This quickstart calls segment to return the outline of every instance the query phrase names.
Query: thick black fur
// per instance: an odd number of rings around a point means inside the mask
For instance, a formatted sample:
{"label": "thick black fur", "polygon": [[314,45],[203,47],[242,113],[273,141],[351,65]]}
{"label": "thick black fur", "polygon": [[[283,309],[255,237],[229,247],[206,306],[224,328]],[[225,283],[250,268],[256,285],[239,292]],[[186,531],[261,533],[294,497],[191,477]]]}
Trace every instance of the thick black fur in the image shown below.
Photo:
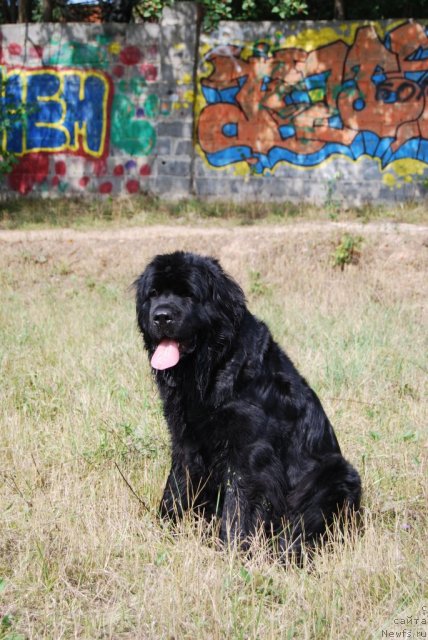
{"label": "thick black fur", "polygon": [[179,342],[181,358],[175,367],[155,372],[171,437],[172,465],[161,502],[160,514],[175,519],[191,507],[208,518],[220,517],[220,537],[224,542],[235,538],[244,546],[261,525],[269,536],[276,536],[283,551],[292,548],[299,554],[303,541],[310,545],[321,538],[336,517],[359,509],[361,489],[359,474],[342,456],[335,434],[318,398],[271,335],[265,324],[253,316],[246,307],[243,291],[235,281],[225,273],[215,259],[184,252],[155,256],[135,284],[138,323],[150,358],[161,340],[168,337]]}

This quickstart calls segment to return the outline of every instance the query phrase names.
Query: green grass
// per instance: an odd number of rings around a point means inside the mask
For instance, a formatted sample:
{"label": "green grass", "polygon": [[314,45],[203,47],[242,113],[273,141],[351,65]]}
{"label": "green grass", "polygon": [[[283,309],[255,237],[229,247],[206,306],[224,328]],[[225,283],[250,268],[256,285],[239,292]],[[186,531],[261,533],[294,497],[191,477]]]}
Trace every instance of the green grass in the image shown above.
{"label": "green grass", "polygon": [[[226,259],[235,276],[244,284],[252,310],[265,320],[321,398],[337,432],[344,453],[361,472],[364,485],[364,527],[356,538],[351,530],[342,543],[319,551],[312,568],[282,567],[269,560],[260,540],[251,559],[216,549],[212,535],[189,515],[175,532],[158,522],[156,512],[169,464],[169,442],[158,397],[135,325],[133,299],[127,287],[135,276],[135,251],[141,268],[154,249],[153,239],[126,246],[119,265],[113,262],[102,268],[90,260],[78,270],[58,268],[61,259],[34,262],[32,248],[18,245],[0,253],[0,499],[1,517],[0,564],[0,640],[79,638],[209,640],[382,638],[382,632],[402,632],[397,617],[421,617],[422,607],[428,605],[426,554],[427,527],[426,496],[426,331],[423,322],[424,291],[416,284],[423,254],[393,268],[381,251],[381,237],[363,242],[359,264],[334,270],[330,258],[337,237],[320,244],[316,235],[297,246],[293,237],[273,247],[271,238],[255,240],[238,262]],[[228,230],[212,240],[211,252],[219,255],[227,244]],[[197,239],[179,241],[183,248],[197,249]],[[412,623],[414,638],[420,627]]]}
{"label": "green grass", "polygon": [[[26,229],[67,226],[77,228],[93,228],[141,224],[178,224],[200,222],[216,224],[220,221],[238,224],[255,224],[262,221],[270,223],[291,222],[298,220],[332,220],[332,215],[327,202],[318,206],[285,202],[279,203],[251,202],[243,204],[219,201],[208,201],[195,198],[172,202],[165,201],[150,195],[128,198],[98,198],[90,199],[76,198],[64,199],[60,201],[55,198],[14,198],[0,202],[0,229]],[[376,220],[390,220],[396,222],[418,223],[427,221],[426,208],[423,204],[415,202],[397,206],[372,205],[356,208],[344,208],[341,204],[335,208],[334,221],[356,220],[366,222]]]}

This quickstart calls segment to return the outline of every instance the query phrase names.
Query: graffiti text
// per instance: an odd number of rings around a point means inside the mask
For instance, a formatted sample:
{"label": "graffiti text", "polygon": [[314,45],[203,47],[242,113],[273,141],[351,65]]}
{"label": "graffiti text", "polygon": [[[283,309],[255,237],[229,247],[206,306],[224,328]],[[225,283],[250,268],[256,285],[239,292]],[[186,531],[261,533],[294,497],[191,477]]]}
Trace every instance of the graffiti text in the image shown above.
{"label": "graffiti text", "polygon": [[18,69],[1,69],[2,85],[2,107],[12,113],[14,109],[23,106],[26,112],[26,123],[18,119],[9,130],[3,133],[2,148],[19,155],[40,152],[56,153],[61,152],[71,152],[90,157],[99,158],[106,154],[107,146],[109,105],[111,95],[110,79],[103,73],[95,70],[46,68],[40,69]]}
{"label": "graffiti text", "polygon": [[264,42],[255,44],[251,55],[246,57],[244,47],[228,45],[211,50],[206,58],[212,66],[211,74],[201,80],[202,91],[206,104],[199,115],[198,140],[201,148],[210,165],[219,167],[244,161],[258,174],[282,161],[303,167],[314,167],[333,155],[342,155],[354,160],[364,155],[379,159],[383,168],[398,159],[412,159],[428,163],[428,120],[427,99],[428,77],[428,39],[426,27],[418,23],[408,22],[390,30],[382,39],[373,25],[358,27],[352,42],[348,44],[338,35],[337,39],[310,51],[295,47],[279,48]]}

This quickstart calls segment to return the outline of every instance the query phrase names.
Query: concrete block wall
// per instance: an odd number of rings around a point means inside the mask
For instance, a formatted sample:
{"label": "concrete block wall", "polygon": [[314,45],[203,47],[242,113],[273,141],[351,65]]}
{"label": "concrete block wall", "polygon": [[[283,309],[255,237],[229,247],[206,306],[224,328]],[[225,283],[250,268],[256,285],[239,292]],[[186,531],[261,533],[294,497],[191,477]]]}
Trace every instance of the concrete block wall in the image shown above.
{"label": "concrete block wall", "polygon": [[205,196],[218,197],[223,194],[235,199],[306,200],[321,203],[347,202],[352,204],[425,198],[428,186],[428,109],[426,105],[428,80],[428,46],[427,25],[422,22],[397,20],[372,23],[356,22],[312,23],[308,22],[220,23],[218,30],[210,34],[200,34],[196,142],[198,150],[194,182],[196,192]]}
{"label": "concrete block wall", "polygon": [[426,198],[428,180],[428,46],[427,25],[422,21],[343,22],[339,23],[223,22],[210,34],[201,31],[196,5],[187,1],[165,10],[161,24],[107,25],[4,25],[0,28],[2,88],[1,108],[10,111],[23,103],[28,109],[26,126],[18,118],[3,136],[2,145],[17,154],[19,160],[2,184],[3,193],[64,195],[153,193],[169,199],[193,196],[244,201],[267,200],[362,203]]}
{"label": "concrete block wall", "polygon": [[15,106],[24,105],[27,116],[26,127],[18,117],[3,135],[2,146],[17,154],[19,160],[2,184],[3,193],[55,195],[96,194],[106,195],[172,191],[179,196],[187,195],[191,187],[190,169],[193,155],[187,153],[193,137],[193,82],[196,39],[196,5],[186,3],[178,12],[168,10],[162,24],[59,24],[3,25],[0,29],[1,50],[0,69],[2,80],[1,108],[13,113]]}

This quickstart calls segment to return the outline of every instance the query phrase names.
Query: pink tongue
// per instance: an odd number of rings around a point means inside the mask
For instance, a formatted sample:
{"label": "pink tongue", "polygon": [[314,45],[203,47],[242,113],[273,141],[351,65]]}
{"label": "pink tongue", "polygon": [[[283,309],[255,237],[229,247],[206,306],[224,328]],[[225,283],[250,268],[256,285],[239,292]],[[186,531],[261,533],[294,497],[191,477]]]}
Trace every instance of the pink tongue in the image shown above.
{"label": "pink tongue", "polygon": [[178,343],[172,340],[165,339],[160,342],[153,355],[151,361],[151,365],[154,369],[163,370],[174,366],[178,363],[180,356],[178,345]]}

